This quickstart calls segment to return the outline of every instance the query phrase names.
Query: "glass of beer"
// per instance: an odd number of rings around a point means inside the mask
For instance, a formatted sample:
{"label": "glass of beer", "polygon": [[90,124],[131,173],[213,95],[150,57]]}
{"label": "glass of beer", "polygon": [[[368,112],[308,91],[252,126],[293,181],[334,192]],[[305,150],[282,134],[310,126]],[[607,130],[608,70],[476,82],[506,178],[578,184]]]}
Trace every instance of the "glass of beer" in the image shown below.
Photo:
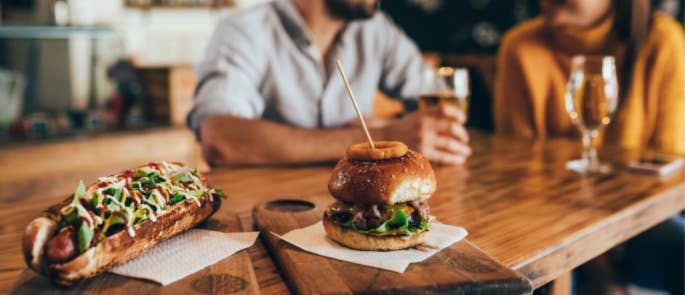
{"label": "glass of beer", "polygon": [[440,67],[437,72],[437,79],[430,91],[420,96],[419,105],[420,109],[425,109],[428,107],[445,103],[454,105],[458,107],[466,114],[468,113],[469,97],[470,93],[469,88],[469,81],[468,70],[464,68]]}
{"label": "glass of beer", "polygon": [[571,71],[565,94],[565,107],[573,123],[578,127],[582,134],[583,151],[581,159],[567,162],[566,167],[571,170],[581,173],[597,173],[602,174],[609,173],[612,167],[599,161],[596,148],[597,138],[601,130],[610,123],[618,104],[618,85],[614,58],[610,56],[589,56],[577,55],[572,58]]}

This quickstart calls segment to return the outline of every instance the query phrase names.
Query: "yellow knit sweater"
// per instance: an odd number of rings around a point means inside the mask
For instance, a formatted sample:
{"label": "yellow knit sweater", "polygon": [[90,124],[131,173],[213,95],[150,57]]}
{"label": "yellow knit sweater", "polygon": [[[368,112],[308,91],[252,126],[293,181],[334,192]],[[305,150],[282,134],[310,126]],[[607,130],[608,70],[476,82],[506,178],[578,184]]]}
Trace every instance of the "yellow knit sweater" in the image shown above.
{"label": "yellow knit sweater", "polygon": [[[625,53],[625,47],[612,32],[613,18],[610,17],[591,29],[579,30],[551,28],[546,26],[543,18],[539,17],[519,25],[508,32],[504,38],[498,54],[498,69],[495,90],[494,114],[497,131],[528,137],[565,136],[577,136],[578,132],[564,108],[564,92],[569,75],[571,58],[575,54],[601,54],[616,56],[619,79],[627,72],[621,62]],[[612,122],[607,128],[604,137],[604,142],[627,148],[638,148],[649,146],[663,152],[685,155],[685,36],[682,26],[670,17],[662,14],[655,14],[648,36],[634,63],[631,82],[626,93],[619,93],[621,102]]]}

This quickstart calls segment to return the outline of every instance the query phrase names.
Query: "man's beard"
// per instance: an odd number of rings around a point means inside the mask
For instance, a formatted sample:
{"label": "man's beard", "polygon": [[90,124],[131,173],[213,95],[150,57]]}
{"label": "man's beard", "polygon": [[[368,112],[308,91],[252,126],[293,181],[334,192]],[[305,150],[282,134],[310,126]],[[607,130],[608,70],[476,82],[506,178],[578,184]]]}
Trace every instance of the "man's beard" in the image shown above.
{"label": "man's beard", "polygon": [[329,13],[333,16],[348,21],[362,19],[367,19],[373,16],[375,12],[376,8],[376,4],[362,4],[364,3],[355,4],[349,3],[349,0],[325,0],[326,7]]}

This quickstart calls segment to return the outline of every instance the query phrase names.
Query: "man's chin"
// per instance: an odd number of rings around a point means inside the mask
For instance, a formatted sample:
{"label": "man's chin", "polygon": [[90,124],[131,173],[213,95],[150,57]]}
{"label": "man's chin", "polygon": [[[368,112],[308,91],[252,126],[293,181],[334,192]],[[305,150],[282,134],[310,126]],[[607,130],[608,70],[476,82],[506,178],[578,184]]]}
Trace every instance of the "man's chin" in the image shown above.
{"label": "man's chin", "polygon": [[369,19],[369,18],[373,17],[376,11],[376,3],[366,5],[364,4],[359,4],[355,5],[346,3],[344,0],[326,0],[326,6],[330,14],[338,18],[348,21]]}

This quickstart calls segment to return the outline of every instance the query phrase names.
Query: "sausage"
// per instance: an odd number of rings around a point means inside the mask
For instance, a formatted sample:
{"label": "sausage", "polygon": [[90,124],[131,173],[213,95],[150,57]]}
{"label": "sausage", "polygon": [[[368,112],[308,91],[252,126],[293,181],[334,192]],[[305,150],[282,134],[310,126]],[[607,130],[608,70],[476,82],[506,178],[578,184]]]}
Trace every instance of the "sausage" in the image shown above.
{"label": "sausage", "polygon": [[60,264],[69,261],[78,255],[75,240],[75,231],[73,226],[67,226],[60,230],[61,231],[57,234],[46,243],[46,257],[48,262],[52,264]]}

